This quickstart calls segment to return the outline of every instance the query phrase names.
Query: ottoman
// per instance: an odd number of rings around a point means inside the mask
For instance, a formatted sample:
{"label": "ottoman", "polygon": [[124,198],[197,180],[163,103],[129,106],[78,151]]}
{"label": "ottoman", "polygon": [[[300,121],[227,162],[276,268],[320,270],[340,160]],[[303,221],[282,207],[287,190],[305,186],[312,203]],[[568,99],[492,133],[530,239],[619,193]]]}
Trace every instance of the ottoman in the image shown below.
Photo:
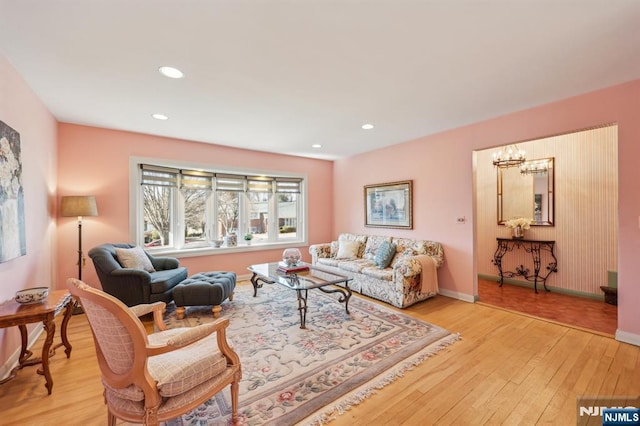
{"label": "ottoman", "polygon": [[233,293],[236,283],[236,275],[234,272],[212,271],[210,272],[204,272],[193,275],[180,282],[173,290],[173,297],[177,307],[176,314],[178,319],[183,319],[185,315],[185,306],[204,306],[213,305],[212,312],[214,318],[219,318],[221,309],[221,303],[227,299],[233,300]]}

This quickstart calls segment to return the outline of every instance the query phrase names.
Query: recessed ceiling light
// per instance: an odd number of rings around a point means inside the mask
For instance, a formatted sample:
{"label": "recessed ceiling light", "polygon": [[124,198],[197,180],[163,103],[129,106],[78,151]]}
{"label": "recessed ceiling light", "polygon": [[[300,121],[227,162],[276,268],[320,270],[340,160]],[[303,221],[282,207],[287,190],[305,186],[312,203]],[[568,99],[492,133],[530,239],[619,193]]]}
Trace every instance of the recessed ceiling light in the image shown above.
{"label": "recessed ceiling light", "polygon": [[362,129],[367,130],[373,129],[374,127],[374,125],[369,123],[362,125]]}
{"label": "recessed ceiling light", "polygon": [[165,66],[163,66],[159,68],[159,72],[166,76],[167,77],[177,79],[182,78],[184,77],[184,73],[178,69],[173,67]]}
{"label": "recessed ceiling light", "polygon": [[314,144],[310,146],[313,148],[317,148],[315,149],[320,148],[323,146],[319,144]]}
{"label": "recessed ceiling light", "polygon": [[169,117],[163,114],[154,113],[156,114],[152,114],[152,116],[154,119],[161,120],[167,120],[168,118]]}

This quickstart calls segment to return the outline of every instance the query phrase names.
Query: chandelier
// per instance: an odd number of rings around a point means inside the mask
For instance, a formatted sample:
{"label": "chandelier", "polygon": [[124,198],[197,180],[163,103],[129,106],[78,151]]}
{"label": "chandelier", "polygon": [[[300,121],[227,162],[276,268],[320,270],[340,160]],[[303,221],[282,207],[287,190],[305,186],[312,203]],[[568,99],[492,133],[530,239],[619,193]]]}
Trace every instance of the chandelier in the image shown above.
{"label": "chandelier", "polygon": [[507,146],[501,147],[498,152],[493,153],[493,166],[501,168],[505,168],[522,165],[526,160],[524,151],[519,149],[516,144]]}
{"label": "chandelier", "polygon": [[549,159],[543,159],[541,160],[525,161],[520,167],[520,173],[524,175],[538,175],[547,174],[550,164]]}

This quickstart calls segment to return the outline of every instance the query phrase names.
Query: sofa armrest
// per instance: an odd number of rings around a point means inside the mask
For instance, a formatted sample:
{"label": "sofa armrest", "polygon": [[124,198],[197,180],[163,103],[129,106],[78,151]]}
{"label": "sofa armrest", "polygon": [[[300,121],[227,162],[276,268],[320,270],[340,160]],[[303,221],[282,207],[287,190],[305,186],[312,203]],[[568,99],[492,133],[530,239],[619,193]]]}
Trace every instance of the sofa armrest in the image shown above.
{"label": "sofa armrest", "polygon": [[412,277],[416,276],[420,274],[422,268],[420,262],[413,256],[404,256],[393,266],[394,276],[399,275],[402,277]]}
{"label": "sofa armrest", "polygon": [[316,264],[318,258],[331,258],[331,248],[330,243],[323,243],[319,244],[309,245],[309,253],[312,257],[312,264]]}
{"label": "sofa armrest", "polygon": [[437,269],[443,265],[444,261],[444,251],[441,243],[433,241],[427,241],[426,244],[427,252],[426,254],[432,257],[436,262]]}

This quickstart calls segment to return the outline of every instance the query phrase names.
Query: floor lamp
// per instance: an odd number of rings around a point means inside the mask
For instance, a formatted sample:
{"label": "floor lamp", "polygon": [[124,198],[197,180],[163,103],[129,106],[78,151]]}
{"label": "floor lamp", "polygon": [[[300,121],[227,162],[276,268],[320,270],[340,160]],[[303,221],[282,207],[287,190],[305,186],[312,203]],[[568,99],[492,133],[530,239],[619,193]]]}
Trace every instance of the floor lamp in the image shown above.
{"label": "floor lamp", "polygon": [[[94,196],[63,196],[61,202],[61,216],[66,217],[77,217],[78,223],[78,279],[82,281],[82,269],[85,263],[82,247],[82,216],[98,216],[98,212],[96,202]],[[75,314],[79,314],[84,312],[82,307],[76,300],[73,313]]]}

